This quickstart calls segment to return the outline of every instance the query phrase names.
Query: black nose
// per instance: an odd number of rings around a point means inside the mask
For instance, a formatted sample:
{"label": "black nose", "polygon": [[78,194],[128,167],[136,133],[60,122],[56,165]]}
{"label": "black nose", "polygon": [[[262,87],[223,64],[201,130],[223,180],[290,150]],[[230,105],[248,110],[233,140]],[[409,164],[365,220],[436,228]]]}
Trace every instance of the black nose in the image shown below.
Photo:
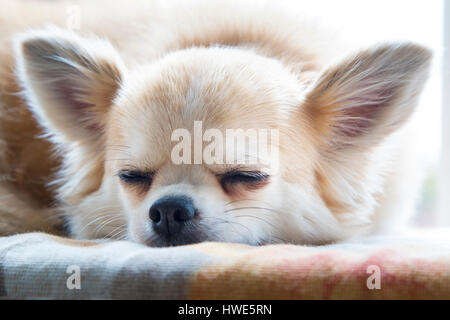
{"label": "black nose", "polygon": [[154,229],[158,234],[167,238],[174,236],[181,231],[184,225],[195,216],[195,208],[191,198],[184,196],[168,196],[160,199],[155,202],[150,209],[149,215]]}

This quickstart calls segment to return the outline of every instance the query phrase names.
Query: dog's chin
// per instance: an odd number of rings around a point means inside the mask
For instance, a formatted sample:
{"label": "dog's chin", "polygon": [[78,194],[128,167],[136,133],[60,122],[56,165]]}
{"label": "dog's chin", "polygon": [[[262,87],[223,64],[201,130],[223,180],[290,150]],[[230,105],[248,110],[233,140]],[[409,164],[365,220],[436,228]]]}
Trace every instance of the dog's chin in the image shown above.
{"label": "dog's chin", "polygon": [[247,225],[239,224],[241,230],[234,228],[230,229],[224,228],[218,229],[213,226],[209,226],[204,223],[194,224],[189,224],[182,230],[175,233],[164,233],[158,232],[138,220],[128,223],[128,240],[151,247],[171,247],[195,244],[206,242],[218,242],[235,243],[254,246],[259,245],[275,243],[279,243],[278,238],[272,237],[272,231],[266,234],[260,230],[258,230]]}
{"label": "dog's chin", "polygon": [[204,241],[186,241],[182,239],[165,239],[158,237],[160,238],[154,239],[150,241],[146,241],[146,245],[153,247],[159,248],[170,247],[180,246],[193,244],[202,242]]}
{"label": "dog's chin", "polygon": [[193,244],[210,241],[214,241],[213,237],[209,237],[205,234],[201,233],[194,234],[190,234],[186,233],[186,234],[181,233],[181,234],[172,235],[168,236],[162,236],[154,234],[151,235],[144,240],[143,243],[151,247],[170,247],[188,245]]}
{"label": "dog's chin", "polygon": [[142,241],[137,241],[151,247],[158,247],[156,248],[171,247],[189,245],[205,242],[218,242],[235,243],[253,246],[258,245],[263,245],[267,244],[280,243],[279,241],[275,242],[269,239],[265,240],[261,239],[258,241],[246,238],[246,237],[223,239],[219,240],[217,236],[213,236],[209,237],[207,235],[199,236],[189,236],[185,237],[179,236],[169,238],[153,235]]}

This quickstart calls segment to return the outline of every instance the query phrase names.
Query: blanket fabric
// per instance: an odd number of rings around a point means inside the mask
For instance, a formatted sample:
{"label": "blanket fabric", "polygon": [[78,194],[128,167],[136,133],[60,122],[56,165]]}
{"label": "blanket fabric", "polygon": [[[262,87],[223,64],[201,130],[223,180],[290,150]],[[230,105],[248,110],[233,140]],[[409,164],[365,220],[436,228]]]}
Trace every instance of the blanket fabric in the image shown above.
{"label": "blanket fabric", "polygon": [[287,245],[276,245],[253,247],[237,244],[207,243],[171,248],[151,248],[126,241],[108,242],[71,240],[38,233],[25,234],[0,238],[0,298],[112,299],[450,299],[450,229],[439,232],[433,230],[432,235],[374,238],[352,243],[315,247]]}

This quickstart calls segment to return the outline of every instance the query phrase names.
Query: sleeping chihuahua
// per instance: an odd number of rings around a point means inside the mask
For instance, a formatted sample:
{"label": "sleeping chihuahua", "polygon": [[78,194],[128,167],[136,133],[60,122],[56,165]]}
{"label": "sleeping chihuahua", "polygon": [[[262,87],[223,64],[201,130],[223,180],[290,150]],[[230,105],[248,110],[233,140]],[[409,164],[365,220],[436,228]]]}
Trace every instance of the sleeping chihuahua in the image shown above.
{"label": "sleeping chihuahua", "polygon": [[0,53],[0,231],[3,235],[38,230],[57,233],[64,222],[71,237],[127,239],[152,246],[170,246],[209,241],[239,242],[254,245],[273,243],[322,244],[396,229],[413,206],[415,188],[408,171],[408,121],[413,113],[428,72],[431,56],[427,49],[411,43],[388,43],[349,52],[327,33],[288,10],[271,4],[222,2],[139,2],[115,4],[83,1],[78,3],[83,23],[77,31],[64,28],[66,3],[19,3],[6,1],[8,10],[1,11]]}

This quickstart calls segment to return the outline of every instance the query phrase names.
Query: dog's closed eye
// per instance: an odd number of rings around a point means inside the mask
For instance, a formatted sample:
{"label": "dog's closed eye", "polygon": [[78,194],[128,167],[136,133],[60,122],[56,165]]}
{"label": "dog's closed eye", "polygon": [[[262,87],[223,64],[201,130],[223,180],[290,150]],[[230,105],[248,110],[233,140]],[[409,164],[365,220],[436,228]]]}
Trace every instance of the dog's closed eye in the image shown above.
{"label": "dog's closed eye", "polygon": [[258,189],[266,185],[269,181],[270,176],[268,174],[258,171],[241,171],[233,170],[227,172],[223,174],[218,174],[217,176],[223,189],[228,193],[231,193],[235,187],[242,186],[249,190],[253,190]]}
{"label": "dog's closed eye", "polygon": [[118,173],[118,176],[123,183],[134,186],[140,186],[148,188],[151,186],[153,179],[154,173],[152,172],[130,171],[128,170],[123,170]]}

